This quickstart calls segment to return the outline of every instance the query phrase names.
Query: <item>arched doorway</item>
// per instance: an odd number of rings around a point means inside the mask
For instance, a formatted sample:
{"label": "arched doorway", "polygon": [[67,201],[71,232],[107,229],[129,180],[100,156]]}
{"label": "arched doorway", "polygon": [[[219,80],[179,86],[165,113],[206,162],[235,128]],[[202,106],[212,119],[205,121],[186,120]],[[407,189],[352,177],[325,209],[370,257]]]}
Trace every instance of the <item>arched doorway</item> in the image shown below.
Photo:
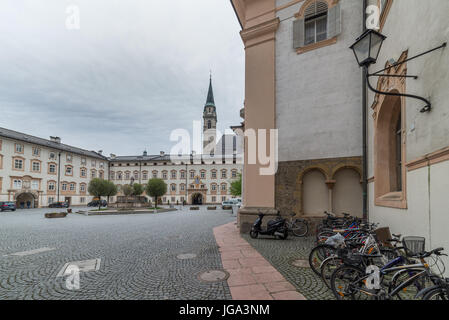
{"label": "arched doorway", "polygon": [[195,205],[202,205],[203,203],[203,195],[200,193],[196,193],[192,195],[192,204]]}
{"label": "arched doorway", "polygon": [[38,208],[38,198],[32,193],[24,192],[26,193],[21,193],[16,196],[16,204],[17,208],[24,209]]}

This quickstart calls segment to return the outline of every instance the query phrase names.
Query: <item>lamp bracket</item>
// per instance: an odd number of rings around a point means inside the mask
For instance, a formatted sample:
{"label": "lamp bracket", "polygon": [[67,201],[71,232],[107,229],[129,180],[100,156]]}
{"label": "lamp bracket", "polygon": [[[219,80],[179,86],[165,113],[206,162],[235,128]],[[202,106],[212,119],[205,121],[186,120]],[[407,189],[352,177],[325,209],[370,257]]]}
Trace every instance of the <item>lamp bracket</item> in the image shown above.
{"label": "lamp bracket", "polygon": [[365,66],[366,76],[366,81],[369,89],[375,93],[388,96],[393,96],[406,97],[416,99],[423,101],[426,105],[420,110],[421,113],[430,112],[432,108],[431,102],[427,99],[423,97],[415,95],[402,93],[384,92],[378,90],[373,87],[370,83],[369,78],[372,77],[392,77],[409,78],[418,79],[418,76],[414,75],[395,75],[379,74],[394,67],[398,66],[422,56],[447,46],[447,41],[441,45],[435,48],[422,53],[410,58],[406,59],[403,61],[395,63],[388,67],[378,71],[371,74],[368,71],[368,66]]}

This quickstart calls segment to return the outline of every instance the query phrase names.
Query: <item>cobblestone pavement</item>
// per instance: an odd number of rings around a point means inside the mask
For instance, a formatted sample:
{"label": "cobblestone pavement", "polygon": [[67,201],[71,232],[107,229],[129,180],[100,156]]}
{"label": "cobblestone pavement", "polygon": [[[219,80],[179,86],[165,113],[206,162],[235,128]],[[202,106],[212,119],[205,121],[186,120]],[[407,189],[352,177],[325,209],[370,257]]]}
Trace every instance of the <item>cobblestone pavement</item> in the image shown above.
{"label": "cobblestone pavement", "polygon": [[[198,211],[191,211],[185,210],[167,213],[111,216],[87,216],[76,214],[70,214],[64,219],[45,219],[44,214],[49,209],[20,210],[16,212],[0,212],[0,299],[180,299],[232,299],[226,282],[208,283],[201,282],[198,278],[198,273],[212,269],[223,269],[218,249],[212,229],[235,220],[228,211],[206,211],[205,207]],[[80,290],[66,290],[65,278],[56,276],[67,262],[95,259],[101,258],[99,271],[80,273]],[[55,248],[51,251],[39,251],[31,255],[14,256],[10,254],[43,248]],[[195,253],[197,258],[189,259],[177,259],[178,254]]]}
{"label": "cobblestone pavement", "polygon": [[304,260],[308,267],[308,257],[311,250],[314,246],[314,238],[298,238],[291,236],[286,240],[277,240],[272,237],[265,237],[261,236],[257,239],[251,239],[247,233],[241,236],[246,240],[267,260],[302,294],[309,300],[333,300],[334,298],[332,293],[315,273],[309,268],[304,268],[291,265],[294,260]]}

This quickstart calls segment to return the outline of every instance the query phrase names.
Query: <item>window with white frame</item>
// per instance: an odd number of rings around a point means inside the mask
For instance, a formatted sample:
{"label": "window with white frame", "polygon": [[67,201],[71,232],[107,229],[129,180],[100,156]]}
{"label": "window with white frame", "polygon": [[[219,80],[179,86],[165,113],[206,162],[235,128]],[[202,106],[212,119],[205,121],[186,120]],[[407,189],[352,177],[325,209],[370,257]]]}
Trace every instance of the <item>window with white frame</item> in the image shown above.
{"label": "window with white frame", "polygon": [[211,173],[212,178],[215,179],[217,178],[217,171],[216,170],[212,170]]}
{"label": "window with white frame", "polygon": [[32,171],[36,172],[40,172],[40,162],[36,161],[33,161],[32,164]]}
{"label": "window with white frame", "polygon": [[80,171],[81,178],[82,177],[84,178],[87,177],[87,170],[85,168],[81,168]]}
{"label": "window with white frame", "polygon": [[24,148],[22,144],[17,144],[16,142],[15,147],[15,152],[18,153],[23,153],[23,150]]}
{"label": "window with white frame", "polygon": [[212,202],[216,202],[216,196],[212,196]]}
{"label": "window with white frame", "polygon": [[206,171],[201,171],[200,175],[202,179],[205,179],[206,175]]}
{"label": "window with white frame", "polygon": [[80,184],[80,192],[85,192],[86,190],[86,185],[84,184]]}
{"label": "window with white frame", "polygon": [[84,197],[80,197],[80,203],[84,204],[85,202],[85,198]]}
{"label": "window with white frame", "polygon": [[186,175],[185,176],[185,171],[181,171],[181,179],[185,179]]}
{"label": "window with white frame", "polygon": [[222,184],[221,186],[221,190],[224,191],[228,190],[227,189],[227,185],[226,184]]}
{"label": "window with white frame", "polygon": [[35,180],[32,180],[31,183],[31,189],[34,190],[38,190],[39,188],[39,181]]}
{"label": "window with white frame", "polygon": [[75,183],[70,183],[70,191],[75,191],[76,190],[76,186]]}
{"label": "window with white frame", "polygon": [[65,173],[66,175],[71,176],[73,173],[73,168],[70,166],[66,166],[66,173]]}
{"label": "window with white frame", "polygon": [[171,177],[172,179],[176,179],[177,177],[177,172],[173,170],[172,172],[171,170]]}
{"label": "window with white frame", "polygon": [[226,170],[222,170],[221,173],[221,178],[225,179],[227,176],[227,171]]}
{"label": "window with white frame", "polygon": [[67,191],[68,185],[67,183],[63,182],[62,185],[62,189],[61,187],[62,191]]}
{"label": "window with white frame", "polygon": [[176,186],[177,185],[173,184],[171,186],[171,191],[175,192],[176,190]]}
{"label": "window with white frame", "polygon": [[14,179],[13,182],[13,188],[16,189],[22,189],[22,180],[16,179]]}
{"label": "window with white frame", "polygon": [[32,151],[33,156],[38,157],[40,157],[40,148],[36,147],[34,147],[33,146]]}
{"label": "window with white frame", "polygon": [[56,165],[54,164],[49,164],[49,170],[48,168],[49,173],[54,174],[56,173]]}
{"label": "window with white frame", "polygon": [[55,191],[56,189],[56,183],[52,181],[48,183],[48,190],[51,191]]}
{"label": "window with white frame", "polygon": [[49,197],[48,199],[48,203],[49,205],[53,203],[54,202],[54,198],[53,197]]}
{"label": "window with white frame", "polygon": [[15,159],[14,162],[14,168],[17,170],[23,170],[23,160],[21,159]]}
{"label": "window with white frame", "polygon": [[193,179],[194,179],[195,175],[195,171],[190,171],[190,178]]}

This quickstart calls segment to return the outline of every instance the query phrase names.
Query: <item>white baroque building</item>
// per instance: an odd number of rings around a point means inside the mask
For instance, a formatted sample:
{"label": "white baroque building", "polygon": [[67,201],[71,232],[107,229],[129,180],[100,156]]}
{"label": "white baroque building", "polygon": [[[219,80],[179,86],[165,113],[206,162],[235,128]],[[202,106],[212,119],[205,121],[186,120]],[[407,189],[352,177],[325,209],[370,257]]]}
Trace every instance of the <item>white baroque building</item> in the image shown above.
{"label": "white baroque building", "polygon": [[[88,185],[91,179],[96,178],[110,179],[120,188],[126,184],[138,183],[145,184],[152,178],[162,178],[167,184],[167,194],[161,198],[163,203],[213,204],[220,203],[232,197],[230,191],[230,184],[242,171],[241,151],[243,147],[241,141],[235,136],[228,135],[222,137],[211,154],[206,156],[192,154],[180,158],[176,156],[177,161],[173,161],[171,156],[162,152],[158,155],[149,155],[145,152],[140,156],[104,156],[101,151],[90,151],[63,144],[59,137],[52,137],[48,140],[3,128],[0,128],[0,201],[15,201],[18,208],[30,208],[45,207],[54,202],[66,201],[73,205],[85,205],[94,198],[88,194]],[[210,82],[207,100],[203,113],[205,146],[216,139],[215,134],[217,118],[212,86]],[[115,200],[112,196],[111,203]]]}

